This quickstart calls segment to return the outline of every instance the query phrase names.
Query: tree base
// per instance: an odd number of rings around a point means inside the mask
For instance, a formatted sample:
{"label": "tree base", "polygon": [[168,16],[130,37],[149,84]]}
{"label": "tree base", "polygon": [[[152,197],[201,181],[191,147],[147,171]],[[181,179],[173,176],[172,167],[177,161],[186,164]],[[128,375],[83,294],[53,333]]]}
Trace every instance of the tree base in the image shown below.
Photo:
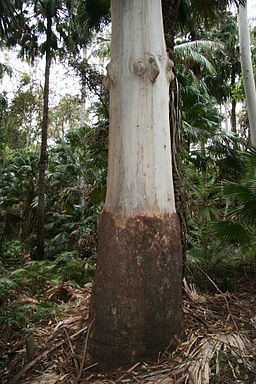
{"label": "tree base", "polygon": [[100,217],[98,230],[99,234],[98,255],[98,260],[92,294],[92,301],[90,311],[90,321],[93,321],[89,338],[89,353],[91,362],[97,362],[103,368],[109,368],[139,361],[150,358],[156,359],[160,353],[168,347],[174,348],[183,331],[182,294],[182,248],[180,238],[179,222],[176,213],[156,216],[139,215],[121,221],[106,211]]}

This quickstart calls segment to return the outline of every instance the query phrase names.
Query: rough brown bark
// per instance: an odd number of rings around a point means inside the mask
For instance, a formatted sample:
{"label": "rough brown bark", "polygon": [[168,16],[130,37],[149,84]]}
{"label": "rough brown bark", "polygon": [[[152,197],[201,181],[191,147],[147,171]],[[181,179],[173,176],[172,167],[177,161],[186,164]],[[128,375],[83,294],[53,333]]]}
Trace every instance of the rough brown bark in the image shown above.
{"label": "rough brown bark", "polygon": [[47,160],[47,140],[48,132],[49,94],[49,79],[50,75],[51,53],[51,39],[52,17],[48,14],[47,19],[46,51],[45,79],[44,94],[43,121],[42,122],[41,148],[40,161],[39,173],[38,190],[38,197],[37,220],[37,253],[36,258],[41,261],[44,257],[44,251],[45,231],[44,227],[45,221],[45,200],[44,196],[45,192],[45,175]]}
{"label": "rough brown bark", "polygon": [[182,251],[180,239],[179,221],[176,213],[161,215],[150,216],[143,214],[128,218],[127,220],[119,219],[107,212],[103,212],[99,222],[98,264],[94,283],[90,316],[90,321],[94,320],[90,335],[89,351],[93,361],[97,361],[103,369],[126,363],[132,363],[142,359],[155,358],[169,346],[175,347],[177,340],[175,336],[180,337],[183,328],[181,275],[181,263]]}

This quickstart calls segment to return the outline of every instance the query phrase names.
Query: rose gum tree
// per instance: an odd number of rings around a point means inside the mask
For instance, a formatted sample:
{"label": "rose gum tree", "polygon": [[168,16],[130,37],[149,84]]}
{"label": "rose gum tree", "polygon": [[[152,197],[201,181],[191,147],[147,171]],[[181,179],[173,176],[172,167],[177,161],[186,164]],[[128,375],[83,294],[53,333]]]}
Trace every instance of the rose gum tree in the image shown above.
{"label": "rose gum tree", "polygon": [[141,358],[154,358],[182,333],[183,321],[181,300],[182,292],[182,252],[178,219],[175,208],[171,161],[169,121],[169,84],[173,77],[172,68],[173,64],[167,56],[163,30],[161,0],[111,0],[112,26],[111,61],[107,67],[107,76],[104,83],[110,90],[110,127],[107,193],[104,209],[99,221],[98,230],[98,261],[92,295],[90,318],[92,324],[89,347],[90,357],[106,367],[137,361]]}

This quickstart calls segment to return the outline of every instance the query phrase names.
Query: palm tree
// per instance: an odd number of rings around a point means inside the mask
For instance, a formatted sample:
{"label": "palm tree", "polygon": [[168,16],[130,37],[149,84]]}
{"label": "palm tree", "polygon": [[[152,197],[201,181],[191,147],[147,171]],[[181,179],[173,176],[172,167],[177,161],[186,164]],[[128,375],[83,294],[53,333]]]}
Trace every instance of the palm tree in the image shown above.
{"label": "palm tree", "polygon": [[47,140],[48,132],[49,98],[49,88],[50,70],[52,55],[51,45],[53,17],[55,17],[59,6],[58,1],[53,1],[45,0],[35,4],[36,13],[43,15],[46,20],[46,33],[45,56],[45,73],[44,96],[43,114],[41,140],[41,147],[40,162],[38,186],[38,197],[37,220],[37,259],[41,261],[44,257],[45,223],[45,175],[47,160]]}
{"label": "palm tree", "polygon": [[[26,4],[28,8],[33,6],[35,19],[38,23],[31,22],[31,18],[27,18],[25,26],[18,37],[14,34],[13,38],[9,43],[15,43],[19,42],[21,46],[21,54],[28,56],[33,60],[38,55],[45,55],[45,72],[44,95],[43,112],[41,138],[41,147],[39,173],[38,188],[37,225],[37,243],[36,241],[37,252],[35,257],[40,260],[44,258],[44,250],[45,230],[44,226],[45,220],[45,175],[47,164],[47,144],[49,112],[49,91],[50,69],[53,56],[57,54],[62,55],[65,53],[65,49],[73,52],[77,52],[77,42],[78,38],[72,27],[73,18],[71,18],[72,13],[76,14],[76,9],[77,3],[73,2],[57,0],[27,0]],[[43,33],[45,36],[45,42],[40,44],[40,39]],[[63,44],[59,47],[59,40],[62,40]]]}

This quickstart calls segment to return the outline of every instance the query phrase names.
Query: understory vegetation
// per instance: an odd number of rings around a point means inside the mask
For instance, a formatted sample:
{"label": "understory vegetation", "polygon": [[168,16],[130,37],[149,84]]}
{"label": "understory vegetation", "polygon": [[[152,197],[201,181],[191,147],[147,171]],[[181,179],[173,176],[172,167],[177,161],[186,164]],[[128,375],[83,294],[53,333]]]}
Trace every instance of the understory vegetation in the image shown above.
{"label": "understory vegetation", "polygon": [[[4,344],[27,336],[32,329],[57,317],[61,319],[71,297],[66,287],[51,296],[51,289],[68,286],[74,289],[81,289],[93,280],[97,257],[97,221],[103,208],[106,191],[109,119],[108,112],[109,95],[102,85],[102,68],[109,59],[110,33],[96,33],[89,29],[88,52],[82,59],[80,50],[63,52],[56,54],[79,82],[80,86],[76,95],[67,92],[57,99],[50,93],[47,163],[45,175],[45,227],[44,259],[39,259],[36,251],[38,192],[38,182],[43,102],[42,79],[34,79],[35,72],[16,74],[10,65],[0,64],[0,80],[3,86],[0,95],[0,336]],[[176,60],[175,70],[178,82],[177,98],[182,114],[179,124],[178,173],[180,181],[183,230],[186,240],[185,249],[184,272],[188,283],[195,284],[202,292],[215,293],[238,290],[255,282],[256,266],[256,148],[250,145],[250,134],[239,57],[237,21],[232,13],[224,11],[221,20],[206,25],[201,21],[198,28],[190,24],[191,31],[180,29],[177,33],[175,50]],[[13,357],[11,349],[3,348],[0,367],[8,378],[8,367]],[[256,28],[251,26],[252,53],[254,72],[256,77]],[[14,94],[10,96],[4,86],[7,78],[11,81],[18,78]],[[11,50],[11,42],[2,37],[1,50]],[[86,94],[87,109],[83,112],[85,101]],[[223,359],[220,364],[228,365]],[[108,22],[108,18],[99,21]]]}

